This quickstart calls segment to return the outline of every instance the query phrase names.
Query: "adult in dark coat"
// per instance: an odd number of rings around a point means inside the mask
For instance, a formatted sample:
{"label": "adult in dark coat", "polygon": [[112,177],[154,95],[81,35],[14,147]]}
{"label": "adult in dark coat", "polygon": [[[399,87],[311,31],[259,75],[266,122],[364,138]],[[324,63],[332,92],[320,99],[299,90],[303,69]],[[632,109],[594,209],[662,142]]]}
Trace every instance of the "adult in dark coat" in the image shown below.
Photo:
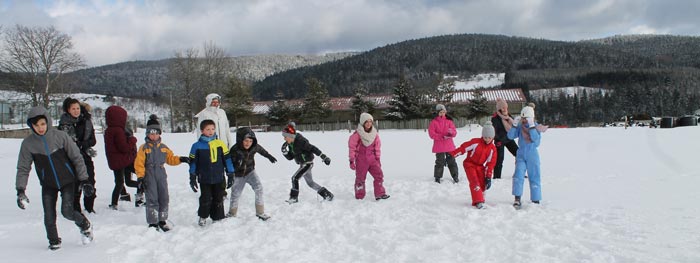
{"label": "adult in dark coat", "polygon": [[491,121],[495,130],[495,136],[494,140],[497,150],[497,160],[493,175],[493,179],[500,179],[503,165],[504,155],[504,147],[508,149],[511,154],[515,157],[518,149],[518,146],[515,141],[508,138],[507,135],[508,130],[513,126],[513,120],[508,111],[508,105],[506,101],[501,98],[497,98],[496,105],[497,110],[492,117]]}
{"label": "adult in dark coat", "polygon": [[[96,152],[91,148],[96,145],[96,140],[93,125],[89,111],[91,107],[87,104],[81,103],[74,98],[68,97],[63,101],[63,108],[64,112],[60,118],[58,129],[66,132],[77,145],[83,158],[88,174],[88,180],[94,187],[95,183],[95,171],[94,164],[92,157],[96,156]],[[85,210],[89,213],[94,213],[94,202],[96,195],[84,196],[84,204]],[[76,188],[74,209],[81,212],[80,203],[80,199],[81,195],[80,188]]]}

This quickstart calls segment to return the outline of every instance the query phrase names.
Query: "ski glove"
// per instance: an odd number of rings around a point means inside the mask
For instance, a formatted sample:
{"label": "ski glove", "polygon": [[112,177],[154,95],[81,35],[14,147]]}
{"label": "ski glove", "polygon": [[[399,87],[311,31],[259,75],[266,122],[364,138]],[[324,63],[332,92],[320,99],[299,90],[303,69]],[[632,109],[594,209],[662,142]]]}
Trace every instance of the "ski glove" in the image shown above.
{"label": "ski glove", "polygon": [[354,160],[350,160],[350,168],[351,170],[355,170],[356,169],[356,165]]}
{"label": "ski glove", "polygon": [[81,189],[82,190],[85,197],[91,197],[95,195],[95,189],[93,185],[86,181],[81,181],[80,185]]}
{"label": "ski glove", "polygon": [[96,151],[92,148],[88,148],[86,151],[87,155],[93,158],[97,156],[97,151]]}
{"label": "ski glove", "polygon": [[491,183],[492,179],[490,178],[485,178],[485,190],[487,190],[491,187]]}
{"label": "ski glove", "polygon": [[143,178],[139,178],[137,179],[138,185],[138,189],[142,190],[140,191],[145,191],[145,190],[147,186],[147,184],[145,180],[145,177],[141,177]]}
{"label": "ski glove", "polygon": [[272,163],[276,163],[277,161],[278,160],[274,157],[272,155],[269,159],[270,162]]}
{"label": "ski glove", "polygon": [[527,123],[527,127],[530,128],[534,128],[535,126],[534,118],[532,118],[528,117],[527,119],[526,117]]}
{"label": "ski glove", "polygon": [[25,190],[23,189],[17,189],[17,204],[19,208],[24,210],[29,202],[29,200],[25,193]]}
{"label": "ski glove", "polygon": [[190,186],[194,193],[198,192],[198,188],[197,175],[195,174],[190,174]]}
{"label": "ski glove", "polygon": [[330,165],[331,159],[324,154],[322,154],[318,157],[320,157],[326,165]]}
{"label": "ski glove", "polygon": [[288,143],[286,142],[284,142],[281,148],[282,153],[285,155],[287,155],[289,151],[288,147]]}
{"label": "ski glove", "polygon": [[184,156],[180,156],[182,157],[179,157],[179,161],[182,163],[186,163],[190,164],[191,161],[189,157]]}
{"label": "ski glove", "polygon": [[233,186],[234,180],[234,174],[232,173],[228,173],[227,175],[228,179],[227,181],[226,188],[229,189]]}
{"label": "ski glove", "polygon": [[516,127],[521,124],[521,116],[520,118],[519,116],[515,118],[512,123],[513,127]]}

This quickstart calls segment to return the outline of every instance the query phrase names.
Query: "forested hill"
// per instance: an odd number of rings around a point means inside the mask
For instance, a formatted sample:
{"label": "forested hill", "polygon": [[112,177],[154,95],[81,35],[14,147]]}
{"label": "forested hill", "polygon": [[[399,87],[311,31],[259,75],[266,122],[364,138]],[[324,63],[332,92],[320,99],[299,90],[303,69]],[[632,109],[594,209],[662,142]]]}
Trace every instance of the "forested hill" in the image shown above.
{"label": "forested hill", "polygon": [[[255,99],[272,99],[280,91],[288,98],[302,97],[306,92],[305,78],[313,77],[321,80],[328,89],[331,96],[349,96],[356,87],[363,86],[373,93],[388,93],[401,74],[413,81],[416,86],[424,85],[428,86],[433,85],[439,74],[466,75],[483,72],[508,72],[505,86],[523,85],[507,77],[526,74],[535,70],[543,71],[548,78],[557,80],[559,74],[575,80],[577,76],[598,71],[661,69],[670,72],[679,67],[698,67],[700,60],[699,52],[700,38],[679,36],[658,36],[627,38],[620,37],[596,40],[569,42],[496,35],[472,34],[461,34],[432,37],[406,41],[377,48],[364,53],[320,65],[298,68],[278,73],[255,84],[254,93]],[[557,85],[572,85],[563,81],[556,81]],[[605,79],[599,79],[598,82],[605,82]],[[538,88],[547,88],[546,84]]]}
{"label": "forested hill", "polygon": [[[100,94],[108,94],[116,96],[135,97],[148,97],[159,90],[168,86],[168,67],[172,59],[152,61],[136,61],[120,63],[85,69],[68,74],[65,79],[68,79],[65,92],[82,92]],[[344,58],[356,54],[352,52],[332,53],[321,55],[262,55],[231,57],[226,58],[225,75],[233,75],[241,79],[252,81],[257,81],[275,73],[299,67],[319,64]]]}

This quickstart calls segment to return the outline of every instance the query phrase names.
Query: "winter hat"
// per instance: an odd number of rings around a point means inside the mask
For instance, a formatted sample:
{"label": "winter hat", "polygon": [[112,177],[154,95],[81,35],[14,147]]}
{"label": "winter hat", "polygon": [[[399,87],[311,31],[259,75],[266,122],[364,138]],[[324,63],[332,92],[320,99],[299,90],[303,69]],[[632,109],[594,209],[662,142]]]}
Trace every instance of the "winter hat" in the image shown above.
{"label": "winter hat", "polygon": [[534,110],[535,104],[533,103],[528,103],[528,106],[523,107],[523,108],[521,111],[521,117],[526,118],[533,118],[535,117],[535,113]]}
{"label": "winter hat", "polygon": [[295,124],[292,122],[289,124],[283,129],[282,134],[285,137],[290,138],[294,138],[296,137],[296,133]]}
{"label": "winter hat", "polygon": [[438,113],[439,112],[443,110],[447,111],[446,110],[446,107],[442,104],[437,104],[435,109]]}
{"label": "winter hat", "polygon": [[482,133],[482,137],[486,137],[493,138],[495,137],[495,130],[493,126],[491,121],[487,121],[483,126]]}
{"label": "winter hat", "polygon": [[373,116],[368,113],[362,113],[360,116],[359,123],[360,125],[364,125],[364,123],[368,120],[374,121],[373,120]]}
{"label": "winter hat", "polygon": [[163,132],[162,131],[158,118],[155,114],[153,114],[149,116],[149,120],[147,121],[146,132],[147,135],[153,133],[160,134]]}
{"label": "winter hat", "polygon": [[503,99],[501,98],[497,98],[496,101],[496,108],[497,110],[506,109],[508,107],[507,102]]}

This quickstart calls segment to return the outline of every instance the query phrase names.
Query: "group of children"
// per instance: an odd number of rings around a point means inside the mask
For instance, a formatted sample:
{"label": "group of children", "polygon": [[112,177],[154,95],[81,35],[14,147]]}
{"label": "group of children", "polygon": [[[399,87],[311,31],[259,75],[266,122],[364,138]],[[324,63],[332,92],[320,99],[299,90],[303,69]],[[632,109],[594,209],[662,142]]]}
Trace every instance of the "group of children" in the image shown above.
{"label": "group of children", "polygon": [[[215,221],[237,216],[238,202],[245,184],[250,184],[255,193],[256,216],[263,221],[271,217],[264,212],[262,184],[255,170],[254,154],[259,153],[273,163],[278,161],[259,144],[254,132],[248,128],[242,128],[237,131],[236,144],[229,149],[223,141],[218,139],[216,123],[208,119],[201,121],[199,126],[200,136],[192,146],[188,156],[176,156],[161,140],[162,129],[156,115],[151,115],[147,123],[145,143],[138,147],[133,162],[133,169],[137,176],[136,184],[141,192],[145,193],[146,215],[148,226],[166,232],[172,228],[167,224],[169,201],[167,177],[164,165],[189,164],[190,186],[194,192],[200,191],[198,214],[198,225],[205,226],[208,217]],[[23,209],[28,202],[25,192],[29,172],[33,161],[41,183],[46,229],[51,249],[59,249],[61,241],[56,230],[56,204],[58,193],[62,196],[61,212],[65,218],[74,221],[87,241],[92,240],[91,224],[81,212],[77,200],[82,192],[87,199],[94,196],[94,174],[90,179],[78,142],[66,133],[53,131],[51,121],[44,108],[35,106],[30,112],[28,122],[33,133],[23,141],[19,154],[16,185],[18,206]],[[520,147],[517,152],[515,173],[513,180],[514,207],[519,209],[525,171],[529,176],[532,203],[539,203],[541,198],[538,148],[540,141],[540,133],[544,131],[534,120],[534,110],[532,106],[525,106],[518,120],[508,119],[508,139],[519,138]],[[355,170],[355,199],[365,198],[365,179],[368,172],[374,177],[374,196],[377,201],[389,198],[383,185],[383,174],[381,166],[381,141],[370,114],[362,113],[357,128],[348,141],[350,169]],[[444,154],[441,166],[445,163],[444,158],[454,159],[462,154],[467,155],[463,163],[469,183],[473,206],[480,209],[484,207],[484,191],[490,188],[497,155],[496,147],[493,142],[495,131],[490,121],[483,126],[481,138],[475,138]],[[297,131],[293,122],[282,130],[284,141],[281,150],[284,157],[297,163],[299,167],[292,176],[292,186],[287,203],[298,203],[299,182],[301,178],[325,200],[331,201],[335,197],[330,191],[313,180],[312,173],[314,156],[318,156],[328,166],[332,160]],[[110,168],[114,165],[116,183],[122,183],[129,173],[127,165],[118,165],[116,160],[110,160],[110,147],[106,147]],[[113,143],[113,148],[125,148],[127,153],[130,144],[135,144],[127,132],[126,137]],[[449,129],[445,135],[431,128],[431,137],[451,138],[456,136],[456,129]],[[228,213],[224,213],[223,204],[225,189],[233,188]],[[119,113],[125,125],[126,111],[117,105],[107,108],[107,114]],[[116,208],[116,199],[122,190],[117,186],[114,191],[110,207]],[[111,128],[119,126],[108,122]],[[445,107],[438,106],[438,110],[444,111]],[[85,207],[91,212],[93,206]],[[106,130],[105,137],[106,145],[108,141]],[[459,179],[453,174],[456,183]]]}

